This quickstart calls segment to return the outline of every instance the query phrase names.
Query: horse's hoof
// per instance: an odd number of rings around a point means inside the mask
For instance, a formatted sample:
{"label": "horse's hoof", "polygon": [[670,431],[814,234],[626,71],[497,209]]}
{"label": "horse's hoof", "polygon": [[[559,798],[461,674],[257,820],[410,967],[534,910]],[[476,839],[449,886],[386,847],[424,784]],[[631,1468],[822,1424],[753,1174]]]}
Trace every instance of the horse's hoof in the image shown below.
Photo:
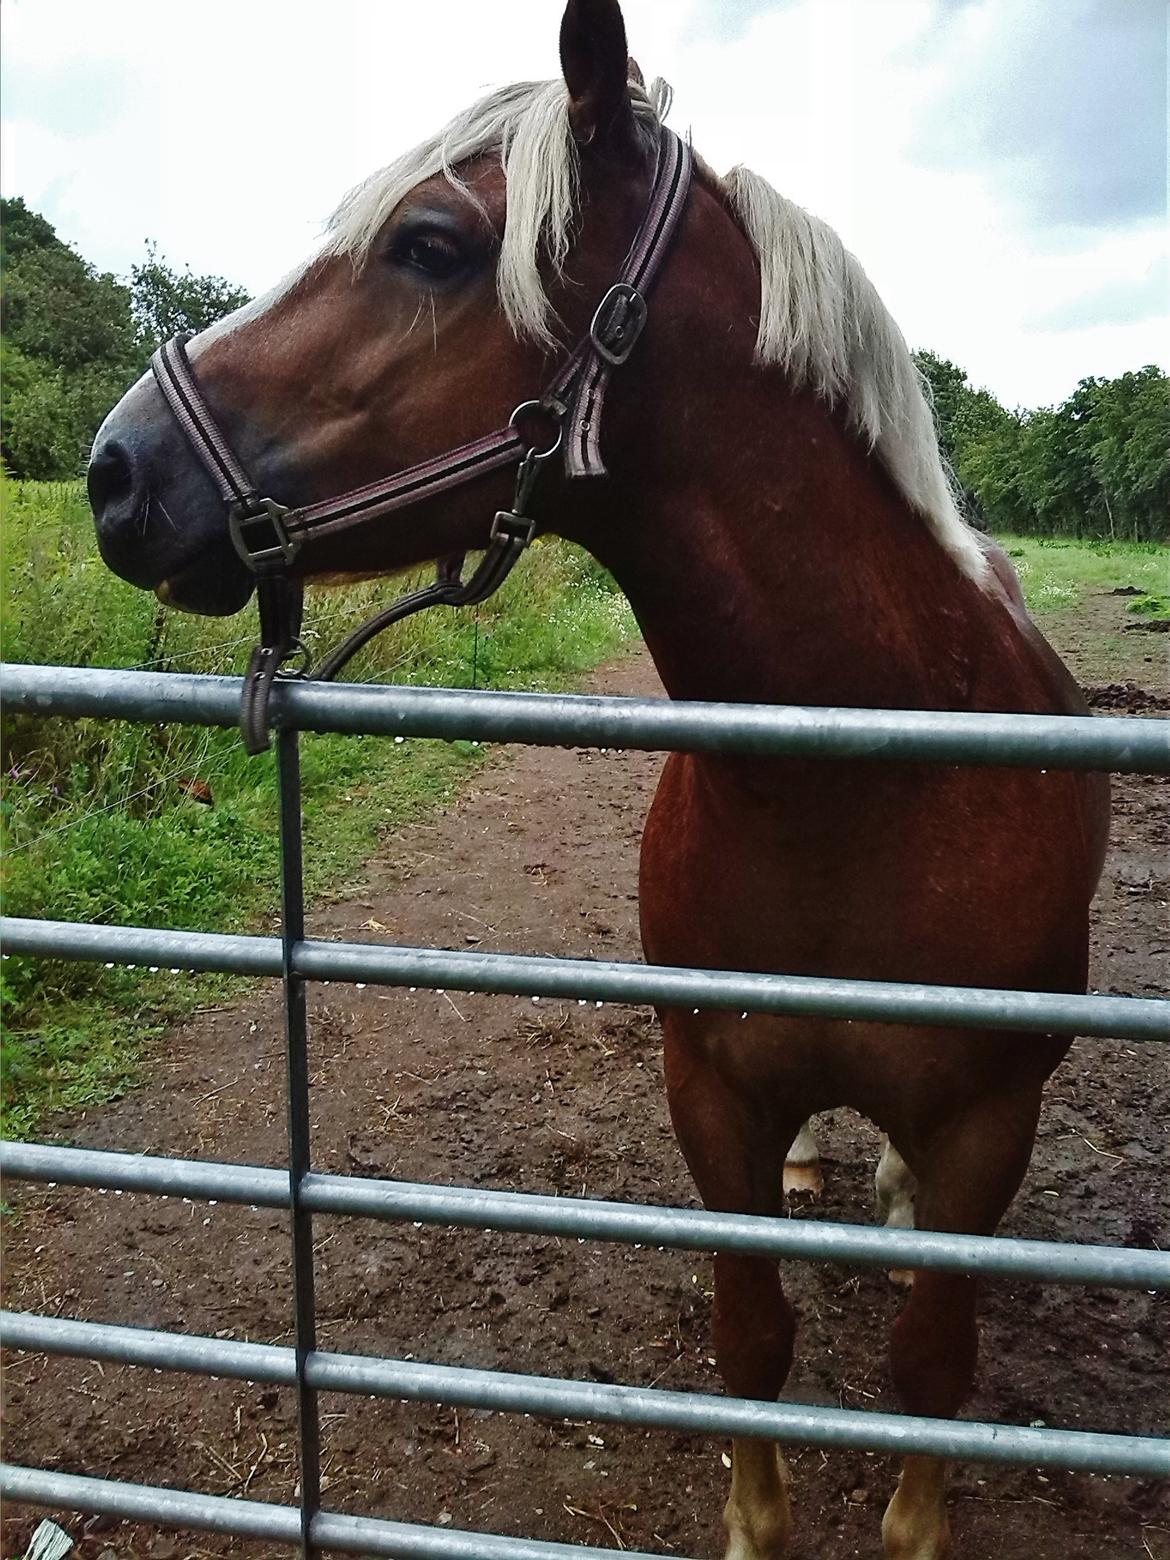
{"label": "horse's hoof", "polygon": [[744,1536],[737,1534],[731,1538],[723,1556],[723,1560],[785,1560],[789,1552],[787,1544],[778,1549],[773,1547],[761,1548]]}
{"label": "horse's hoof", "polygon": [[814,1199],[819,1198],[823,1191],[823,1177],[819,1164],[815,1163],[786,1163],[783,1172],[783,1191],[786,1196],[802,1195]]}
{"label": "horse's hoof", "polygon": [[882,1525],[883,1554],[885,1560],[947,1560],[953,1553],[950,1527],[944,1512],[940,1525],[925,1523],[920,1526],[912,1525],[904,1529],[888,1521],[888,1514]]}

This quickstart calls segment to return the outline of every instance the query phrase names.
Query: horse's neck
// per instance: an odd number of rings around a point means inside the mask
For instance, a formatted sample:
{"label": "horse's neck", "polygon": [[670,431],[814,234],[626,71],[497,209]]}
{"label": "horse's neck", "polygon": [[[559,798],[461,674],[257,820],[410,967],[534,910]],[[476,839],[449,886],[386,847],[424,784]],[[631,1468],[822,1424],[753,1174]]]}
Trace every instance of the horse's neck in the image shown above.
{"label": "horse's neck", "polygon": [[751,439],[751,458],[726,460],[710,480],[663,480],[666,467],[628,487],[612,514],[591,526],[588,544],[610,568],[630,599],[665,686],[672,697],[865,706],[953,707],[964,703],[980,636],[978,621],[988,604],[848,432],[812,396],[797,396],[773,425],[776,435]]}

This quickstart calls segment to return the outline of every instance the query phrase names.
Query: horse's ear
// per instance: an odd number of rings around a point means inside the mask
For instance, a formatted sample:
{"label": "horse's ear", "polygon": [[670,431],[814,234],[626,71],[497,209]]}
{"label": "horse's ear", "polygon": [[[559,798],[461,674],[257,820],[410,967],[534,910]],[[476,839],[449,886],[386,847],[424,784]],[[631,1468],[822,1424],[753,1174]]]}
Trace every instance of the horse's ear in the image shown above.
{"label": "horse's ear", "polygon": [[568,0],[560,30],[560,57],[570,100],[570,120],[574,136],[581,145],[598,144],[619,153],[633,150],[637,145],[636,127],[628,89],[629,60],[624,23],[618,0]]}

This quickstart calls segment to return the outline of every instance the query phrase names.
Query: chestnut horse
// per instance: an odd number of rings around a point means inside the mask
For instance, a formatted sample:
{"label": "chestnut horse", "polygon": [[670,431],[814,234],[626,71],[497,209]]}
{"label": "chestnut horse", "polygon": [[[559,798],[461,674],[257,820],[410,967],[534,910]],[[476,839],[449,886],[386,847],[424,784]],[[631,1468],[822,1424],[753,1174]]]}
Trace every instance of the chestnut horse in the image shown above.
{"label": "chestnut horse", "polygon": [[[534,500],[538,526],[583,544],[612,572],[629,598],[671,698],[944,710],[1082,712],[1076,686],[1027,616],[1005,559],[960,520],[940,460],[929,411],[904,340],[837,236],[742,167],[722,180],[700,162],[637,348],[610,388],[602,439],[606,474],[579,480],[549,462]],[[645,91],[628,55],[618,0],[570,0],[560,29],[563,78],[496,92],[348,196],[314,258],[284,285],[193,340],[189,357],[210,408],[266,491],[297,506],[382,478],[505,424],[511,409],[547,384],[620,269],[647,206],[666,90]],[[1087,912],[1105,847],[1107,795],[1100,778],[1057,772],[672,755],[644,830],[640,914],[646,958],[656,963],[1005,988],[1084,990]],[[663,1010],[669,1108],[685,1158],[708,1208],[779,1215],[786,1152],[810,1160],[809,1116],[851,1106],[889,1135],[878,1186],[895,1219],[942,1231],[992,1233],[1021,1182],[1031,1151],[1043,1083],[1068,1048],[1065,1038],[844,1021]],[[110,414],[95,444],[89,484],[104,559],[121,575],[187,611],[236,612],[253,590],[213,487],[149,375]],[[498,470],[377,524],[325,537],[298,565],[318,575],[381,574],[486,546],[491,514],[508,502],[511,478]],[[919,1271],[892,1332],[892,1377],[906,1410],[953,1417],[972,1389],[976,1355],[975,1280]],[[773,1261],[724,1253],[715,1258],[714,1346],[726,1388],[747,1398],[776,1399],[793,1359],[794,1317]],[[785,1465],[772,1442],[736,1442],[726,1524],[734,1560],[771,1560],[788,1552],[791,1524]],[[950,1548],[942,1462],[908,1457],[881,1529],[889,1560],[936,1560]]]}

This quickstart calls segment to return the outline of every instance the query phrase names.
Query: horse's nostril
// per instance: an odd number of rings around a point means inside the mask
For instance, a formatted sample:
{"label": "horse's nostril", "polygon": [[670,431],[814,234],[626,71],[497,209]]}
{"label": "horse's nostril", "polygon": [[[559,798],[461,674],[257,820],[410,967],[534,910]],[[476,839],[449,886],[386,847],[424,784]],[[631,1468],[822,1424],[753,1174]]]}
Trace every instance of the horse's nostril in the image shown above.
{"label": "horse's nostril", "polygon": [[87,481],[89,501],[95,517],[99,520],[132,498],[134,491],[134,473],[130,458],[118,441],[110,440],[95,451],[88,468]]}

